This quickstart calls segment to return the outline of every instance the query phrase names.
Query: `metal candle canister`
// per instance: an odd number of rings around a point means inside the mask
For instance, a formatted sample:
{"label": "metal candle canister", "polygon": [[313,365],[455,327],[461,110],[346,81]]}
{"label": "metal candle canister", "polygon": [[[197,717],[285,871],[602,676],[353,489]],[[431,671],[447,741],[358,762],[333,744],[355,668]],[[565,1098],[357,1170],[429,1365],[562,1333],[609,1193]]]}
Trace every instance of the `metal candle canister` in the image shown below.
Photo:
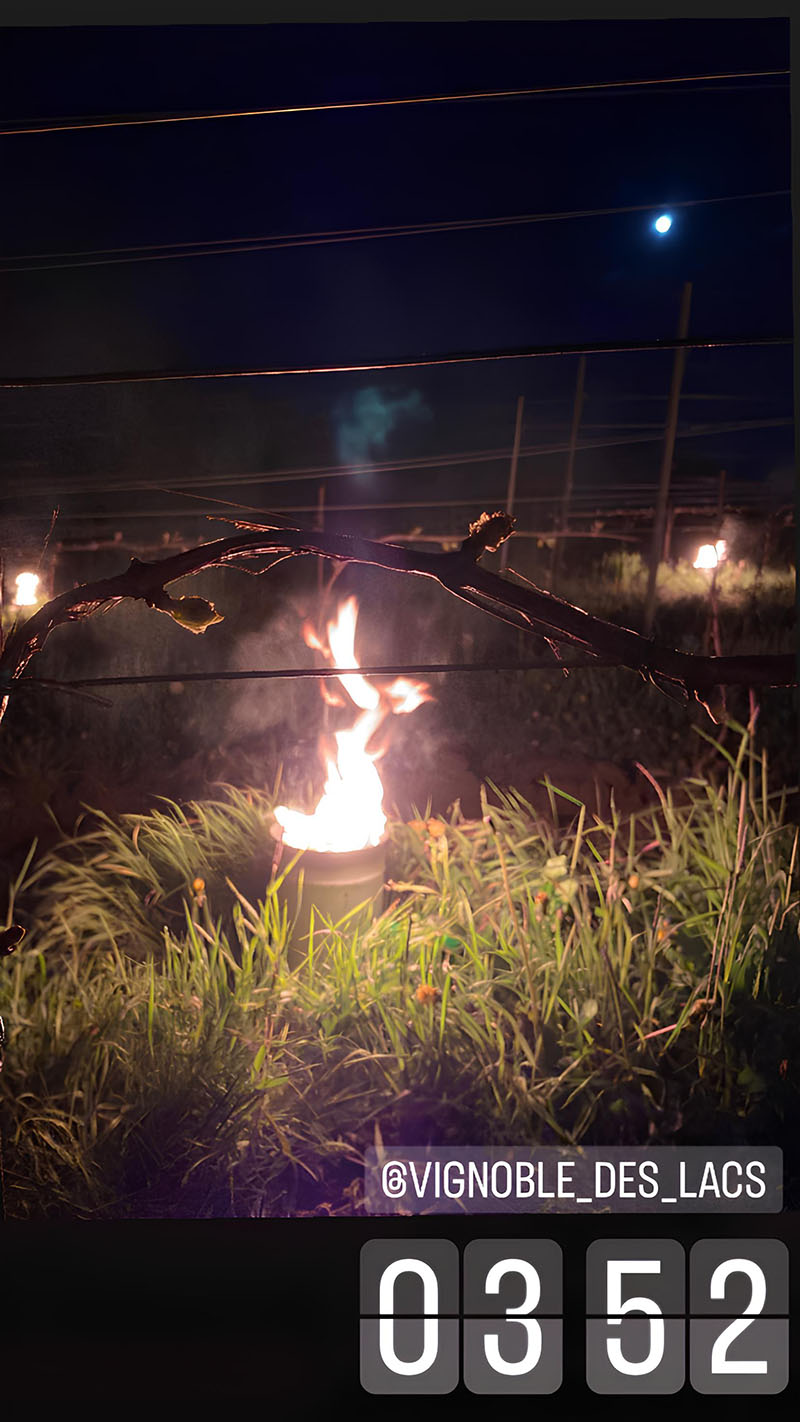
{"label": "metal candle canister", "polygon": [[[287,946],[290,965],[294,966],[308,954],[312,907],[316,926],[321,917],[334,924],[358,906],[369,903],[371,915],[382,911],[386,865],[386,847],[383,841],[377,845],[349,852],[321,852],[313,850],[303,851],[278,888],[278,903],[286,906],[290,930]],[[284,853],[291,860],[299,852],[284,844]]]}

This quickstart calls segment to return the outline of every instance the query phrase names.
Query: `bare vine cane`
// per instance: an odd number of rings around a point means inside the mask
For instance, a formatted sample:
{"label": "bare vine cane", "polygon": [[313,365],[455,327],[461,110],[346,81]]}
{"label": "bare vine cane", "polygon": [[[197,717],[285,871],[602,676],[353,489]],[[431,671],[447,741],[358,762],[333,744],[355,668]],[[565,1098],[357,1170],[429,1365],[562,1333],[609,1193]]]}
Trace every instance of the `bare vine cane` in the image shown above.
{"label": "bare vine cane", "polygon": [[234,521],[236,536],[216,540],[149,564],[134,558],[124,573],[73,588],[43,604],[30,618],[13,626],[0,650],[0,721],[5,713],[12,689],[56,627],[108,610],[127,599],[142,601],[198,635],[223,618],[205,598],[186,596],[172,598],[165,585],[212,567],[234,566],[259,577],[263,571],[251,566],[269,557],[269,569],[290,557],[315,555],[345,563],[369,564],[389,571],[431,579],[459,600],[521,630],[622,665],[643,674],[653,673],[707,706],[719,685],[794,686],[798,683],[795,653],[713,657],[677,650],[589,613],[531,585],[519,586],[479,566],[483,553],[496,551],[513,533],[514,519],[500,511],[475,519],[458,550],[435,555],[347,535]]}
{"label": "bare vine cane", "polygon": [[[0,957],[6,957],[12,953],[25,936],[25,929],[18,925],[14,924],[4,930],[0,930]],[[2,1135],[0,1131],[0,1222],[5,1222],[6,1217],[4,1165],[2,1143]],[[3,1019],[0,1015],[0,1074],[4,1065],[4,1051],[6,1043],[6,1033]]]}

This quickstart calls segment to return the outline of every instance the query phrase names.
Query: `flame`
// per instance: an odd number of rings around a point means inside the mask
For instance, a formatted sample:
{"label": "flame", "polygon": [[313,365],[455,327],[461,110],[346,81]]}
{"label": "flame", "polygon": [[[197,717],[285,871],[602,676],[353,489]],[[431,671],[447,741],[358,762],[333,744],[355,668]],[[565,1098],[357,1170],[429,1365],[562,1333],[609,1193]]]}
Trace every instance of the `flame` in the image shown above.
{"label": "flame", "polygon": [[698,550],[693,566],[696,569],[713,569],[718,565],[719,559],[718,553],[716,547],[712,544],[703,544]]}
{"label": "flame", "polygon": [[718,539],[715,544],[704,544],[699,547],[693,566],[696,569],[714,569],[727,558],[727,541],[723,539]]}
{"label": "flame", "polygon": [[26,571],[18,574],[15,579],[16,591],[14,605],[18,607],[35,605],[39,599],[37,591],[40,579],[38,574]]}
{"label": "flame", "polygon": [[[383,806],[383,786],[376,765],[382,750],[368,750],[385,718],[391,714],[408,714],[431,697],[426,685],[401,676],[381,690],[355,671],[337,677],[346,697],[359,713],[351,729],[335,732],[336,753],[320,748],[327,773],[323,794],[313,814],[307,814],[279,805],[274,816],[282,828],[284,842],[294,849],[341,853],[351,852],[381,843],[387,821]],[[309,623],[303,628],[306,645],[321,652],[334,668],[359,668],[354,646],[359,604],[354,596],[340,604],[336,618],[328,623],[324,642]],[[322,696],[331,706],[345,704],[321,681]]]}
{"label": "flame", "polygon": [[[340,606],[336,621],[330,622],[327,628],[329,659],[335,667],[355,667],[359,665],[355,652],[355,630],[357,621],[358,607],[355,597],[351,597]],[[339,677],[340,683],[355,705],[363,711],[375,711],[380,704],[380,693],[361,676]]]}

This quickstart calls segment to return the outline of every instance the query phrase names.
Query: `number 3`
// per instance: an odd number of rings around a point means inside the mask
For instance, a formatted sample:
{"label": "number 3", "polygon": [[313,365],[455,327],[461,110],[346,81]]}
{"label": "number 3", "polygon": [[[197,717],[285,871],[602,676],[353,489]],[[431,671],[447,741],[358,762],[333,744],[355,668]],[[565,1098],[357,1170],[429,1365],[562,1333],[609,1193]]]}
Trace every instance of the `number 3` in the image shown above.
{"label": "number 3", "polygon": [[508,1321],[518,1322],[525,1330],[528,1344],[524,1357],[519,1362],[510,1362],[504,1359],[500,1351],[498,1334],[486,1334],[484,1338],[484,1348],[487,1361],[494,1372],[506,1376],[521,1376],[533,1370],[539,1362],[542,1350],[542,1335],[541,1326],[537,1320],[519,1316],[532,1312],[539,1303],[541,1288],[538,1272],[528,1261],[517,1259],[504,1259],[494,1264],[487,1274],[485,1288],[487,1294],[499,1294],[501,1281],[508,1273],[518,1273],[525,1280],[525,1298],[520,1306],[505,1309]]}

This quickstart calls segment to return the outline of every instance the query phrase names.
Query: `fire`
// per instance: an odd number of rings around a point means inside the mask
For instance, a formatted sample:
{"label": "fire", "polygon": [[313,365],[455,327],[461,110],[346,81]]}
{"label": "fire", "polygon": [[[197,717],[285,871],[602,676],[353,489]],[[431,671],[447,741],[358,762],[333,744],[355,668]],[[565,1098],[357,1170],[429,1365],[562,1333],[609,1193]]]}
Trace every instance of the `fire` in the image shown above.
{"label": "fire", "polygon": [[14,605],[19,607],[36,605],[38,598],[37,591],[40,579],[38,574],[26,571],[18,574],[15,579],[16,591]]}
{"label": "fire", "polygon": [[725,539],[720,539],[714,544],[705,544],[700,546],[693,567],[697,569],[714,569],[727,557],[727,544]]}
{"label": "fire", "polygon": [[[293,849],[340,853],[352,852],[381,843],[387,821],[383,806],[384,789],[375,763],[382,752],[374,749],[376,732],[389,714],[408,714],[431,697],[426,685],[401,677],[380,690],[356,671],[337,677],[348,701],[341,701],[321,682],[324,699],[334,705],[352,704],[359,712],[351,729],[335,732],[336,755],[322,745],[321,752],[326,769],[326,780],[322,796],[312,815],[278,806],[274,816],[283,829],[283,841]],[[335,620],[327,624],[326,641],[321,640],[311,626],[305,626],[304,635],[307,645],[321,652],[334,668],[359,668],[354,646],[359,604],[352,596],[340,605]]]}
{"label": "fire", "polygon": [[718,557],[714,545],[710,544],[706,544],[699,547],[696,558],[692,566],[696,569],[712,569],[718,565]]}

